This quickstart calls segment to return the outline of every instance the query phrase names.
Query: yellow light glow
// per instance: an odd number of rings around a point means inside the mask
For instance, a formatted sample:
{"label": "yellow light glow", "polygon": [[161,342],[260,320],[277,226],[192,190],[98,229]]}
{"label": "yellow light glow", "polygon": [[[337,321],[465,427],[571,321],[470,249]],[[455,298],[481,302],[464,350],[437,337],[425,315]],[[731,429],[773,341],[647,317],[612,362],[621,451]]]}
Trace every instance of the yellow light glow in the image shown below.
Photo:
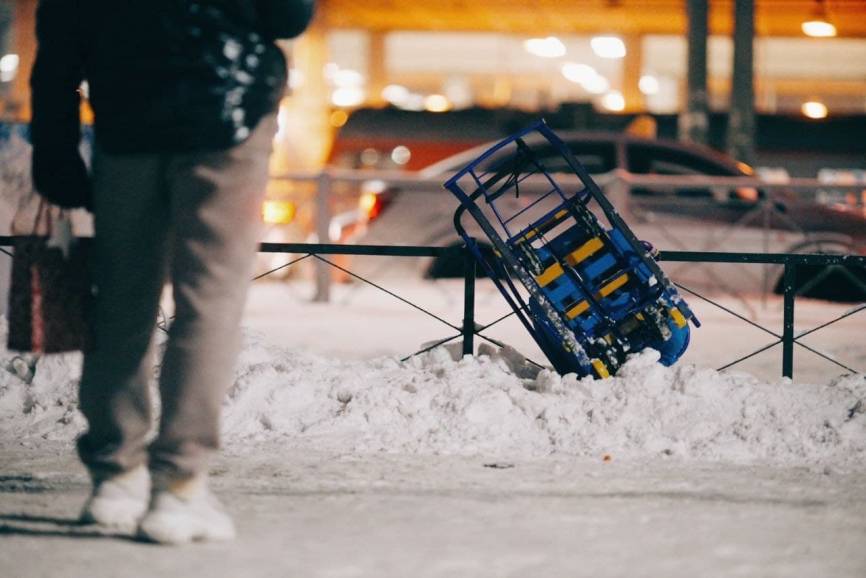
{"label": "yellow light glow", "polygon": [[296,213],[296,204],[290,201],[268,200],[263,202],[262,211],[263,221],[268,224],[288,224],[293,221]]}
{"label": "yellow light glow", "polygon": [[801,111],[804,116],[814,119],[822,119],[828,117],[828,109],[826,105],[817,101],[807,101],[801,107]]}
{"label": "yellow light glow", "polygon": [[808,36],[820,38],[833,37],[837,35],[836,27],[831,23],[825,20],[810,20],[802,23],[801,26],[802,31]]}
{"label": "yellow light glow", "polygon": [[448,111],[451,107],[451,103],[445,96],[438,94],[432,94],[425,97],[424,106],[427,111],[434,112],[443,112]]}
{"label": "yellow light glow", "polygon": [[341,110],[336,110],[331,113],[329,120],[331,126],[337,128],[341,127],[345,125],[348,119],[348,115],[345,111]]}
{"label": "yellow light glow", "polygon": [[750,176],[754,176],[755,174],[753,167],[746,163],[741,161],[737,161],[737,167],[745,174]]}
{"label": "yellow light glow", "polygon": [[377,200],[377,194],[369,192],[361,195],[359,199],[359,207],[364,214],[368,214],[372,211],[376,204]]}

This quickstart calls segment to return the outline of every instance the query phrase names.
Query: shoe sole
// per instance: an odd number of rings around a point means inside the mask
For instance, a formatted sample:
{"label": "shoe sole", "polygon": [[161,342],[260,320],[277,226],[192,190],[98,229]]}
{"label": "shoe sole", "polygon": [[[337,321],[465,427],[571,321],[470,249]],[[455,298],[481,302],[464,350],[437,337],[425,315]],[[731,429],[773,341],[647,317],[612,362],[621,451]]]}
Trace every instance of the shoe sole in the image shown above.
{"label": "shoe sole", "polygon": [[213,521],[209,524],[198,522],[191,523],[189,518],[185,516],[178,516],[154,514],[146,516],[139,525],[137,534],[138,540],[167,545],[182,545],[194,542],[215,541],[229,541],[234,539],[236,534],[233,526],[222,521]]}
{"label": "shoe sole", "polygon": [[133,500],[106,500],[94,499],[85,509],[80,516],[79,521],[83,524],[94,524],[131,533],[135,531],[139,523],[146,513],[147,503]]}

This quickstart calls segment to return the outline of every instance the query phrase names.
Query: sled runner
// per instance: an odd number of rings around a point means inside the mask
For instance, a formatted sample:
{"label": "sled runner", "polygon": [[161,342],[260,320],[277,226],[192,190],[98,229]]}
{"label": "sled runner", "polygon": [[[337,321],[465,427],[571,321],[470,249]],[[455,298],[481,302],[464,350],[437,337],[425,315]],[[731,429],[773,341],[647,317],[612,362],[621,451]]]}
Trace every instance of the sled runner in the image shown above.
{"label": "sled runner", "polygon": [[[564,142],[542,120],[490,148],[444,184],[461,201],[453,220],[458,233],[557,371],[604,378],[615,373],[629,354],[651,347],[661,352],[661,364],[672,365],[685,351],[689,341],[689,319],[698,327],[699,322],[650,254],[653,248],[638,240]],[[493,250],[485,251],[463,222],[465,212],[475,223],[470,227],[486,237]]]}

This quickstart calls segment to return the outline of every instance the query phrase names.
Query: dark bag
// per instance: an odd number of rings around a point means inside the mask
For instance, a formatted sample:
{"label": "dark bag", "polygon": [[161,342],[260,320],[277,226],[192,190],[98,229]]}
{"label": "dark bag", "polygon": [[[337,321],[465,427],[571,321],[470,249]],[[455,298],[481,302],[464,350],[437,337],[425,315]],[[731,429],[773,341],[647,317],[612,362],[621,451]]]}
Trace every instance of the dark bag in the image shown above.
{"label": "dark bag", "polygon": [[[84,350],[89,340],[86,313],[91,297],[91,287],[86,256],[88,244],[85,240],[73,238],[68,247],[56,246],[56,226],[52,221],[48,206],[41,202],[32,235],[15,237],[9,303],[8,349],[12,350],[45,353],[54,353]],[[36,234],[41,220],[46,222],[48,235]]]}

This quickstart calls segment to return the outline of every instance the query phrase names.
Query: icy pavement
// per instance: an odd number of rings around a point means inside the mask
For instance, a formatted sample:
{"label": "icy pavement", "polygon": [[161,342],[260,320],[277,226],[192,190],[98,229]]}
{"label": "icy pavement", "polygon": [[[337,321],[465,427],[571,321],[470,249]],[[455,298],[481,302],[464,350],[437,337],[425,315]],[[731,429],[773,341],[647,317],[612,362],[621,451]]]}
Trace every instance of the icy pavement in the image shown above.
{"label": "icy pavement", "polygon": [[815,382],[764,381],[742,372],[721,373],[684,362],[673,368],[657,366],[652,350],[635,357],[611,380],[565,378],[527,365],[515,351],[486,348],[474,359],[442,347],[402,363],[392,357],[340,359],[279,345],[257,331],[245,331],[244,346],[224,408],[225,452],[212,467],[213,484],[237,520],[241,534],[238,542],[176,549],[145,546],[74,522],[87,491],[87,477],[74,458],[73,440],[84,426],[76,408],[75,386],[81,365],[78,355],[48,356],[37,360],[0,352],[0,577],[262,576],[493,577],[540,575],[555,577],[824,576],[862,578],[866,571],[866,380],[861,374]]}
{"label": "icy pavement", "polygon": [[0,575],[19,578],[108,576],[119,578],[166,576],[334,578],[352,576],[384,578],[427,577],[653,577],[680,578],[736,576],[860,578],[866,571],[866,486],[861,475],[816,472],[808,469],[734,465],[680,460],[612,460],[557,457],[510,461],[480,457],[370,454],[365,456],[290,450],[278,443],[251,443],[235,448],[217,461],[212,472],[215,488],[239,524],[238,542],[177,548],[147,546],[73,522],[87,491],[85,472],[75,463],[69,445],[41,441],[29,447],[0,446]]}

